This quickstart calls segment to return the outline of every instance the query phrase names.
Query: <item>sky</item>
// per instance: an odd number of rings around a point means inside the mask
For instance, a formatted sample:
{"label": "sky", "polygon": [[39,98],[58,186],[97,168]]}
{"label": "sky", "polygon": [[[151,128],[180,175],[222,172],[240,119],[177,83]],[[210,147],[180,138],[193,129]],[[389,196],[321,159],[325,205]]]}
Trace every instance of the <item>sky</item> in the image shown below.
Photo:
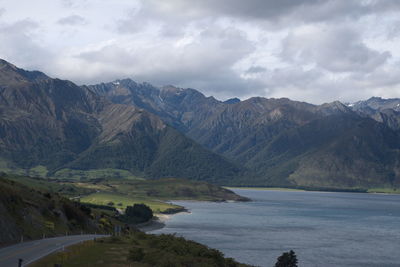
{"label": "sky", "polygon": [[156,86],[169,85],[196,89],[208,96],[212,95],[221,100],[236,97],[244,99],[254,96],[281,97],[318,104],[333,101],[352,102],[376,96],[387,98],[400,97],[400,0],[252,0],[85,0],[0,0],[0,57],[22,68],[42,71],[52,77],[70,80],[78,84],[93,84],[127,78],[140,82],[149,82]]}

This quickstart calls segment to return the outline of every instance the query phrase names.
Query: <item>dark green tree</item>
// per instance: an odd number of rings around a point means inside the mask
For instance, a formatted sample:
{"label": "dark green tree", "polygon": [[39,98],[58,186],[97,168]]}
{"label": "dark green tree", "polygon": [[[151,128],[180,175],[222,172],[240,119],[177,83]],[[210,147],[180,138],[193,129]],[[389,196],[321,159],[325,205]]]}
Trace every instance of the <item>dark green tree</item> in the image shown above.
{"label": "dark green tree", "polygon": [[143,249],[141,248],[133,248],[129,250],[128,259],[131,261],[139,262],[143,259],[145,255]]}
{"label": "dark green tree", "polygon": [[153,213],[152,211],[147,205],[143,204],[135,204],[132,206],[127,206],[125,212],[125,216],[127,220],[134,223],[138,223],[145,222],[149,220],[153,217]]}
{"label": "dark green tree", "polygon": [[275,267],[295,267],[299,266],[297,264],[298,262],[297,257],[294,251],[292,250],[288,251],[290,252],[285,252],[280,256],[279,256],[275,265]]}

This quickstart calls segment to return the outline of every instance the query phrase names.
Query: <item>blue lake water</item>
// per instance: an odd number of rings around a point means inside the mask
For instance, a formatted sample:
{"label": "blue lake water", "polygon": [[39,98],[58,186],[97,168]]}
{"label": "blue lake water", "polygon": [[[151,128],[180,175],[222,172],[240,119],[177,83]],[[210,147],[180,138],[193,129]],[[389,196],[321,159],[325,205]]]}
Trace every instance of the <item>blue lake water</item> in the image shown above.
{"label": "blue lake water", "polygon": [[338,193],[287,191],[267,191],[236,189],[235,193],[252,198],[253,202],[237,203],[222,203],[179,201],[174,202],[189,209],[192,213],[181,213],[173,216],[167,223],[165,227],[152,233],[173,233],[220,250],[228,257],[232,257],[241,262],[259,266],[273,266],[277,257],[285,251],[294,250],[298,257],[300,266],[400,266],[400,195],[363,194],[357,193]]}

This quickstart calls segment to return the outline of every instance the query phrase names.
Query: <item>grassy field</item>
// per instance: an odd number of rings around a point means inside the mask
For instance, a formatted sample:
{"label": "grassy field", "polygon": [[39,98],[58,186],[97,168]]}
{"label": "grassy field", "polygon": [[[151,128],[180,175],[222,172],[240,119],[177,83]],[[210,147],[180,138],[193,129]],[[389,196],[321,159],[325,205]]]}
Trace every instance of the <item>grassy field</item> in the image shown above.
{"label": "grassy field", "polygon": [[[319,191],[317,190],[305,190],[301,189],[285,188],[265,187],[225,187],[223,188],[232,189],[241,189],[260,190],[267,190],[286,191]],[[365,189],[362,193],[375,193],[394,194],[400,194],[400,189],[392,188],[373,188],[369,189]],[[347,190],[343,190],[343,192],[351,192],[351,188]],[[339,188],[338,190],[335,190],[335,192],[341,192]],[[353,189],[357,191],[358,188]],[[324,191],[326,190],[321,190]]]}
{"label": "grassy field", "polygon": [[83,202],[95,204],[112,206],[118,209],[124,210],[127,206],[131,206],[134,204],[138,204],[142,203],[148,206],[156,213],[160,213],[165,212],[169,209],[176,209],[182,207],[175,205],[153,200],[149,198],[141,198],[133,197],[128,195],[124,195],[115,193],[98,192],[100,193],[94,193],[84,197],[79,200]]}
{"label": "grassy field", "polygon": [[0,158],[0,172],[7,173],[9,173],[21,175],[25,175],[26,173],[23,169],[17,168],[15,167],[10,163],[2,158]]}
{"label": "grassy field", "polygon": [[230,191],[217,186],[201,182],[192,181],[183,179],[165,178],[163,179],[135,181],[127,181],[114,179],[104,182],[113,188],[114,190],[123,194],[138,196],[146,198],[152,198],[164,200],[197,200],[210,201],[233,200],[240,200],[240,197],[234,194]]}
{"label": "grassy field", "polygon": [[47,191],[61,194],[76,200],[78,198],[82,202],[111,206],[121,210],[125,210],[126,206],[130,206],[136,203],[142,203],[147,205],[156,213],[170,212],[182,209],[182,207],[167,203],[170,200],[207,200],[211,201],[232,200],[241,200],[241,198],[230,191],[219,187],[201,182],[197,182],[180,179],[167,179],[153,180],[116,178],[108,179],[101,178],[85,181],[75,181],[68,179],[54,179],[30,177],[15,175],[8,175],[8,179],[13,180],[38,190]]}
{"label": "grassy field", "polygon": [[112,169],[108,168],[106,169],[87,170],[83,170],[63,169],[58,171],[54,174],[54,178],[66,179],[77,180],[87,180],[94,179],[109,178],[111,177],[119,179],[137,179],[144,180],[134,175],[130,172],[126,170],[116,169]]}
{"label": "grassy field", "polygon": [[94,182],[86,182],[72,183],[73,185],[91,190],[95,190],[98,192],[82,197],[81,202],[112,206],[119,209],[123,209],[136,203],[142,203],[147,205],[156,213],[165,212],[169,210],[183,208],[178,206],[166,203],[167,200],[207,200],[211,201],[232,200],[243,200],[238,196],[227,190],[219,187],[201,182],[197,182],[186,180],[169,178],[171,179],[149,180],[106,179]]}
{"label": "grassy field", "polygon": [[400,194],[400,189],[392,188],[372,188],[367,190],[368,193],[378,193],[395,194]]}
{"label": "grassy field", "polygon": [[27,176],[13,175],[7,175],[7,179],[12,180],[37,190],[48,191],[56,193],[59,193],[68,197],[73,197],[81,195],[85,195],[90,194],[97,191],[88,187],[81,187],[76,184],[72,183],[64,183],[49,179],[28,177]]}

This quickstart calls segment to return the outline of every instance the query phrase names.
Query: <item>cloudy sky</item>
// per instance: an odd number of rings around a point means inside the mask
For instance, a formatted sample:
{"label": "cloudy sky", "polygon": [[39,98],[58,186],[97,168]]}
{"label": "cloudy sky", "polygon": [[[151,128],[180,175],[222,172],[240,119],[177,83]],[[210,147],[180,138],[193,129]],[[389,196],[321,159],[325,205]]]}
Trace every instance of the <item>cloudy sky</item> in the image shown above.
{"label": "cloudy sky", "polygon": [[221,100],[236,96],[243,99],[253,96],[283,97],[315,103],[329,102],[335,100],[350,102],[375,96],[387,97],[400,97],[400,1],[396,0],[230,0],[63,0],[0,0],[0,57],[20,67],[41,70],[51,76],[71,80],[79,84],[91,84],[129,77],[140,82],[146,81],[158,86],[169,84],[197,89],[207,95],[213,95]]}

